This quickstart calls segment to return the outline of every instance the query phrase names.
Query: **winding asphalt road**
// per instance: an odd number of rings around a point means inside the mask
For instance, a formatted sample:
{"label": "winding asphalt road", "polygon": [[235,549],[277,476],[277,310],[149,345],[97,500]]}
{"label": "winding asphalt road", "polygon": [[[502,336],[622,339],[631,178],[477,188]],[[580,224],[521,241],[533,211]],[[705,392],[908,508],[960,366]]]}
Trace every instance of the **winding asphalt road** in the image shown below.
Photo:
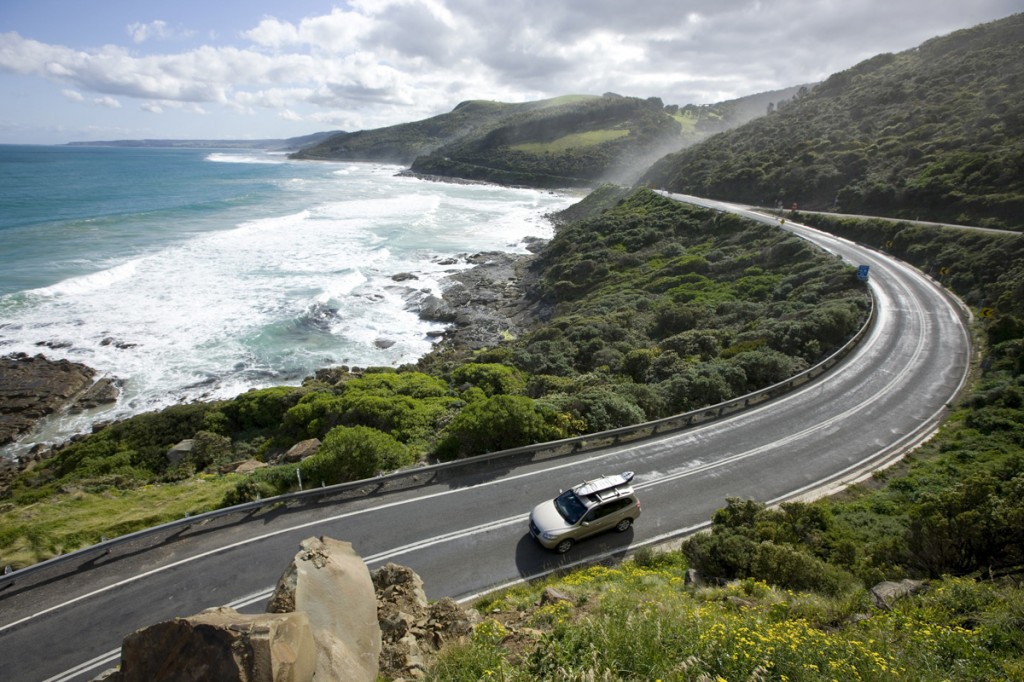
{"label": "winding asphalt road", "polygon": [[[321,534],[351,542],[372,569],[391,561],[412,567],[423,577],[429,598],[466,598],[498,586],[545,575],[556,569],[601,558],[614,559],[639,546],[664,543],[702,528],[728,497],[752,498],[770,503],[819,495],[868,475],[930,436],[966,379],[971,351],[961,309],[937,285],[910,266],[816,230],[786,222],[786,228],[855,264],[869,264],[878,317],[873,330],[851,355],[823,377],[773,402],[690,430],[570,458],[466,476],[456,482],[329,505],[310,504],[296,511],[261,513],[243,523],[228,524],[166,540],[161,546],[100,558],[67,578],[27,586],[16,584],[0,593],[0,681],[85,680],[114,665],[123,635],[163,619],[192,614],[210,606],[232,604],[243,610],[261,610],[273,585],[305,537]],[[564,556],[542,550],[527,534],[526,516],[534,504],[587,477],[632,469],[644,513],[633,529],[584,541]],[[775,224],[780,220],[739,207],[696,200],[700,203]]]}

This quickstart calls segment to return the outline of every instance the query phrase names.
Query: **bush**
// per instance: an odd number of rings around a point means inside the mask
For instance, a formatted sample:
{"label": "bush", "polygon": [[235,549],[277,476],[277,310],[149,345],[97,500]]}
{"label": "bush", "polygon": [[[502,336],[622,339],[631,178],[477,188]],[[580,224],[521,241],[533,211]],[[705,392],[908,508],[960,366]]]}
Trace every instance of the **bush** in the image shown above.
{"label": "bush", "polygon": [[407,447],[396,440],[390,435],[369,427],[361,426],[347,427],[341,426],[333,429],[327,434],[316,453],[302,462],[299,467],[304,480],[315,486],[323,483],[328,485],[367,478],[410,464],[413,460]]}
{"label": "bush", "polygon": [[750,564],[750,576],[777,586],[795,590],[819,592],[831,596],[838,596],[856,587],[856,580],[852,575],[813,556],[804,551],[790,546],[780,545],[770,542],[763,542],[757,545]]}
{"label": "bush", "polygon": [[230,462],[232,458],[232,444],[230,438],[205,430],[195,433],[192,439],[193,445],[190,457],[196,471],[201,471],[209,467],[215,467]]}
{"label": "bush", "polygon": [[452,459],[501,450],[559,438],[563,434],[553,425],[556,415],[546,413],[532,399],[518,396],[498,395],[487,399],[470,403],[454,418],[447,428],[447,435],[437,449],[437,455],[443,459]]}

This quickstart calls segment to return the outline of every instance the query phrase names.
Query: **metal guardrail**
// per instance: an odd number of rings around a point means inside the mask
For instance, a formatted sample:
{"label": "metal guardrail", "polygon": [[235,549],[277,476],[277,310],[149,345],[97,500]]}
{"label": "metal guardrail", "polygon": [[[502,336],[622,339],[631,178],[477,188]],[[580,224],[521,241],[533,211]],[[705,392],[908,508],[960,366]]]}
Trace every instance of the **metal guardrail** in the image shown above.
{"label": "metal guardrail", "polygon": [[[36,583],[50,582],[100,563],[116,548],[123,548],[127,556],[194,534],[204,534],[235,523],[245,523],[263,509],[305,505],[311,502],[336,502],[411,489],[443,482],[474,471],[485,473],[494,471],[498,462],[508,468],[523,464],[570,456],[584,452],[682,430],[740,412],[781,396],[821,376],[848,355],[870,331],[876,319],[874,295],[871,290],[869,314],[861,328],[846,344],[816,365],[781,382],[743,396],[689,412],[639,424],[576,437],[504,450],[438,464],[402,470],[372,478],[295,492],[202,513],[104,541],[0,576],[0,600],[16,582],[37,578]],[[228,517],[237,517],[232,523]]]}

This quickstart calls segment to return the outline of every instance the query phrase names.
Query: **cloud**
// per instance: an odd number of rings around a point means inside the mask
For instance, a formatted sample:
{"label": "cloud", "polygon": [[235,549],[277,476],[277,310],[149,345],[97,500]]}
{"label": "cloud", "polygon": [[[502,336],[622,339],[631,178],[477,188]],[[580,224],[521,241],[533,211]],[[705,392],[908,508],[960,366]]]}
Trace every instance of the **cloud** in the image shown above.
{"label": "cloud", "polygon": [[74,90],[70,89],[65,89],[61,92],[67,99],[78,102],[81,102],[85,100],[85,97],[80,93]]}
{"label": "cloud", "polygon": [[114,109],[118,109],[122,107],[121,103],[116,99],[109,96],[100,97],[93,100],[95,104],[108,108]]}
{"label": "cloud", "polygon": [[149,23],[141,23],[137,22],[129,24],[126,29],[133,42],[138,45],[151,39],[158,39],[163,40],[187,38],[192,36],[195,32],[180,28],[171,28],[164,20],[155,20]]}
{"label": "cloud", "polygon": [[[1019,0],[976,0],[970,3],[935,3],[931,0],[866,0],[841,3],[835,0],[694,0],[649,0],[639,9],[617,0],[547,3],[539,9],[535,0],[503,0],[497,3],[474,0],[350,0],[341,8],[292,22],[268,15],[238,34],[238,44],[219,43],[211,33],[206,46],[143,56],[127,47],[110,45],[88,50],[39,42],[14,33],[0,34],[0,71],[49,79],[70,93],[88,93],[102,102],[139,99],[144,110],[156,113],[170,108],[207,113],[209,106],[246,114],[265,109],[288,121],[297,115],[354,130],[425,118],[471,98],[523,101],[572,93],[659,96],[668,104],[712,102],[818,80],[880,52],[906,49],[936,35],[1019,11]],[[158,20],[128,25],[128,40],[135,44],[192,35]]]}

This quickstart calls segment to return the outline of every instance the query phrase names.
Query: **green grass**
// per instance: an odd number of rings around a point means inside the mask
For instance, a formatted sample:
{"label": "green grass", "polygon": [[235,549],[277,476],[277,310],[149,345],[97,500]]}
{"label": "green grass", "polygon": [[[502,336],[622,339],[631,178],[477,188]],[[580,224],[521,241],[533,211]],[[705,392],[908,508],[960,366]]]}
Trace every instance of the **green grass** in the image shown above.
{"label": "green grass", "polygon": [[[925,594],[899,601],[891,612],[873,607],[865,589],[835,598],[782,590],[750,579],[719,587],[684,586],[684,563],[678,553],[654,554],[645,551],[640,559],[612,567],[597,566],[529,586],[521,586],[486,597],[474,604],[484,618],[470,641],[447,647],[428,672],[427,680],[502,680],[508,682],[534,680],[704,680],[711,682],[742,680],[876,680],[942,680],[1019,679],[1024,672],[1024,598],[1020,587],[949,578],[933,583]],[[550,584],[574,600],[539,606],[541,592]]]}
{"label": "green grass", "polygon": [[679,111],[672,116],[682,127],[681,134],[686,135],[693,134],[696,129],[696,125],[698,121],[698,117],[693,113],[686,111]]}
{"label": "green grass", "polygon": [[62,492],[28,505],[0,504],[0,566],[19,568],[97,543],[105,536],[109,538],[137,531],[184,517],[186,513],[195,514],[217,508],[228,490],[232,489],[244,477],[234,474],[222,475],[200,475],[182,482],[143,486],[127,490],[109,488],[98,493],[77,490]]}
{"label": "green grass", "polygon": [[593,146],[628,136],[631,131],[622,129],[604,129],[570,134],[550,142],[524,143],[513,145],[511,149],[533,154],[556,153],[564,152],[570,149]]}
{"label": "green grass", "polygon": [[539,109],[543,109],[591,100],[598,99],[598,96],[576,94],[578,95],[568,95],[560,96],[539,102]]}

